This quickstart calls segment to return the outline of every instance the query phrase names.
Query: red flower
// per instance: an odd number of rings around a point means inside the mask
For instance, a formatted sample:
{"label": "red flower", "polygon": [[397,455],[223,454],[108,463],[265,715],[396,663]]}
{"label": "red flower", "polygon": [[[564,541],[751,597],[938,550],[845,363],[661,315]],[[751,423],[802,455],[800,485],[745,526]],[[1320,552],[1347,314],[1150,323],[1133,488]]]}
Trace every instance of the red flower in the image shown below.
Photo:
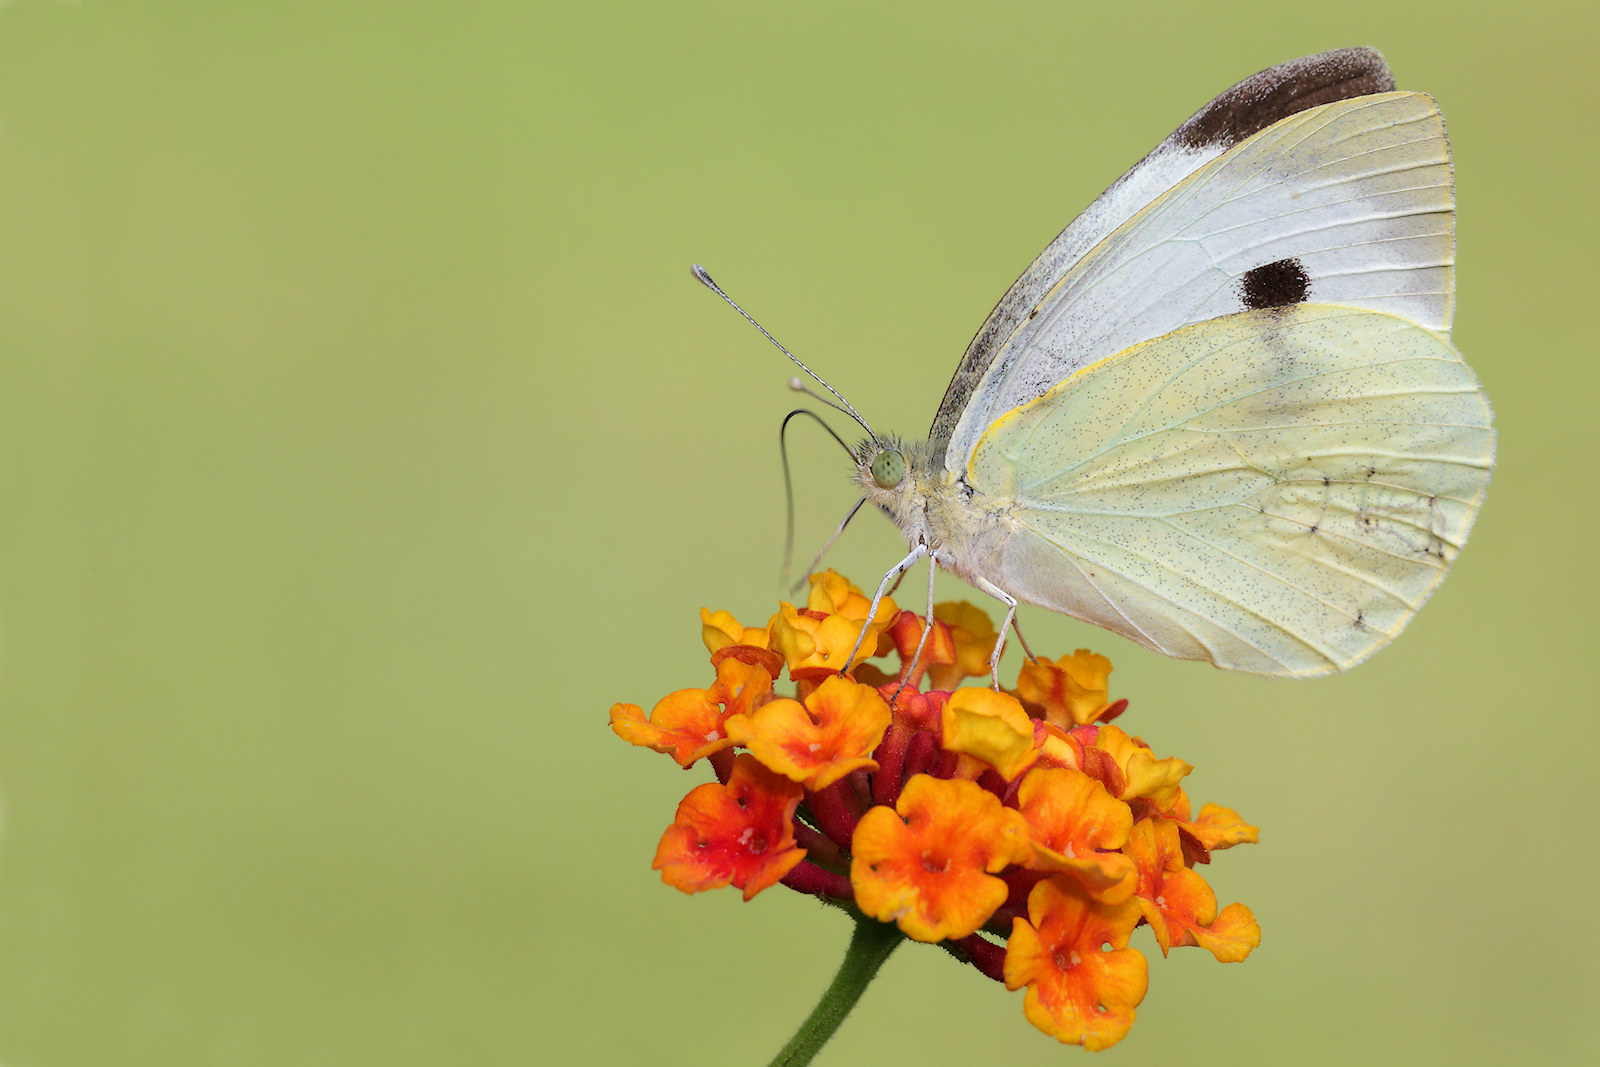
{"label": "red flower", "polygon": [[691,893],[731,885],[743,889],[746,901],[779,880],[804,858],[806,851],[796,846],[792,820],[803,792],[799,786],[761,766],[753,757],[741,754],[734,761],[731,777],[726,785],[712,783],[697,787],[681,801],[674,822],[663,835],[652,866],[661,871],[664,882]]}

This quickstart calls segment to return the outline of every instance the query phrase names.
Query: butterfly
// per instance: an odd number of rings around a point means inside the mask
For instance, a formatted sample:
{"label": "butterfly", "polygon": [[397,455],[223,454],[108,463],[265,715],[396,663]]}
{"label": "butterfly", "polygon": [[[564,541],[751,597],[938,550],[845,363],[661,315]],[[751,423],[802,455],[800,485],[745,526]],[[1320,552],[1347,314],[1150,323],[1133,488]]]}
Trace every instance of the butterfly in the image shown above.
{"label": "butterfly", "polygon": [[1496,444],[1489,405],[1475,377],[1449,340],[1455,293],[1452,167],[1443,120],[1431,96],[1399,91],[1381,54],[1352,47],[1279,64],[1236,84],[1194,114],[1072,221],[1002,296],[960,360],[924,442],[874,435],[854,450],[856,484],[905,534],[911,551],[883,577],[871,613],[892,583],[924,556],[1008,605],[1002,641],[1021,601],[1086,620],[1166,655],[1263,675],[1310,677],[1349,669],[1391,641],[1419,610],[1461,550],[1485,494]]}

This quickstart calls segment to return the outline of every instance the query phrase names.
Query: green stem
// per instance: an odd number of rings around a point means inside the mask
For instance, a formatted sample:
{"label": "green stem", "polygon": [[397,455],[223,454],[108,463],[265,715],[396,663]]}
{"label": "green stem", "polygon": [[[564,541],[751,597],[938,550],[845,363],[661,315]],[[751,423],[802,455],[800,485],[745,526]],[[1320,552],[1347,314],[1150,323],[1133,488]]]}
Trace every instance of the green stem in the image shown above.
{"label": "green stem", "polygon": [[904,939],[896,925],[882,923],[858,914],[850,943],[837,973],[812,1012],[789,1041],[771,1062],[771,1067],[798,1067],[808,1064],[839,1027],[889,956]]}

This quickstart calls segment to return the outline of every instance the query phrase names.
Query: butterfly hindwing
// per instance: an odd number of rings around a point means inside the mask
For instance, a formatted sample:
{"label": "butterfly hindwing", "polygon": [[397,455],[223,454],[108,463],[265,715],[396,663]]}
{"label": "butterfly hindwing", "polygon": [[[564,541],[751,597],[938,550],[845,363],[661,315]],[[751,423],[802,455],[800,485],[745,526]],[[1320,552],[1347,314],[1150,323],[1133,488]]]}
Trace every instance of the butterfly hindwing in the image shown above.
{"label": "butterfly hindwing", "polygon": [[1388,642],[1422,605],[1465,540],[1486,487],[1494,449],[1489,409],[1470,370],[1442,336],[1402,317],[1344,306],[1302,304],[1242,312],[1186,327],[1098,363],[994,423],[972,456],[970,476],[981,492],[1006,500],[1016,526],[998,560],[995,581],[1022,599],[1095,622],[1169,655],[1260,673],[1305,676],[1347,668]]}

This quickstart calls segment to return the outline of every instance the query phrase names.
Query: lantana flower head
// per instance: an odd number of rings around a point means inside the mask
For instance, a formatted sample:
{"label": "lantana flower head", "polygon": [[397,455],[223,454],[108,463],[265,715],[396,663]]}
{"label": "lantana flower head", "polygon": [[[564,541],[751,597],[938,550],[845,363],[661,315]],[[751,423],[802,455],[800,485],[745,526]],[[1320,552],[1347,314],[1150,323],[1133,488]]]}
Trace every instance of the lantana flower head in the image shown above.
{"label": "lantana flower head", "polygon": [[873,939],[883,957],[901,938],[938,944],[985,976],[1025,992],[1024,1016],[1047,1035],[1093,1050],[1111,1046],[1128,1034],[1149,981],[1145,954],[1131,943],[1138,927],[1148,926],[1163,956],[1174,948],[1201,947],[1223,962],[1242,961],[1260,941],[1260,929],[1245,904],[1222,906],[1198,870],[1217,851],[1256,840],[1258,832],[1231,809],[1208,803],[1195,815],[1184,787],[1193,768],[1111,723],[1129,704],[1110,697],[1110,660],[1086,650],[1024,663],[1013,690],[962,683],[987,676],[996,633],[990,617],[969,603],[940,604],[930,620],[883,600],[875,616],[862,590],[831,570],[814,576],[803,608],[784,602],[763,628],[746,626],[726,611],[701,610],[701,637],[712,658],[708,685],[669,693],[646,715],[638,705],[614,704],[611,727],[625,741],[669,755],[685,769],[705,762],[716,779],[690,790],[662,837],[653,864],[668,884],[688,893],[733,886],[749,899],[779,884],[850,912],[859,923],[851,951]]}

